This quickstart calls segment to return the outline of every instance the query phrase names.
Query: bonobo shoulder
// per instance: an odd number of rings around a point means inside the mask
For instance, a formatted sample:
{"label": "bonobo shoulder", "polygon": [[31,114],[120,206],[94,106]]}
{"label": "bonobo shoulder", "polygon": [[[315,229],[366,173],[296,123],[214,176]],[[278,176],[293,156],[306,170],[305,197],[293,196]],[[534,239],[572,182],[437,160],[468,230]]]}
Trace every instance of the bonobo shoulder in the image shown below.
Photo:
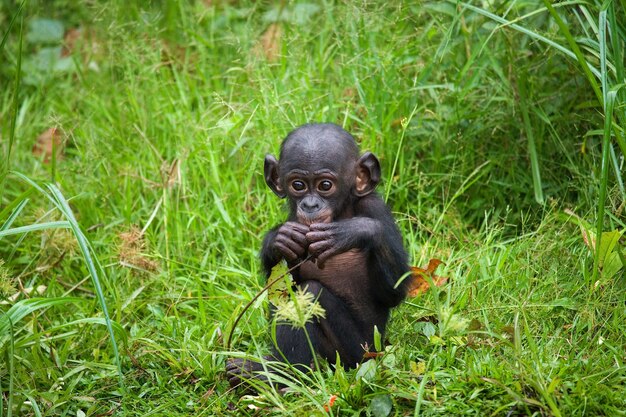
{"label": "bonobo shoulder", "polygon": [[355,216],[364,216],[376,218],[385,217],[391,217],[391,213],[388,207],[379,194],[374,192],[364,197],[360,198],[355,202],[354,207]]}

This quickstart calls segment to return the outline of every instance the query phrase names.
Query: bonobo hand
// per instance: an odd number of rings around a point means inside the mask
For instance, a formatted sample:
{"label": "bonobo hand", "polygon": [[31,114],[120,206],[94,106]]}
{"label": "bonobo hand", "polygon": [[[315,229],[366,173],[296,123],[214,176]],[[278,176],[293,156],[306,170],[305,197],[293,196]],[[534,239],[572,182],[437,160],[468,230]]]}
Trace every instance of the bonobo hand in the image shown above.
{"label": "bonobo hand", "polygon": [[273,244],[274,249],[280,253],[288,263],[292,262],[304,256],[307,250],[309,244],[306,238],[306,234],[310,231],[308,226],[295,222],[285,222],[278,230],[275,238]]}
{"label": "bonobo hand", "polygon": [[317,265],[322,269],[326,260],[336,255],[347,251],[354,248],[362,248],[373,244],[377,234],[382,230],[380,222],[370,218],[360,217],[349,219],[331,223],[315,223],[310,226],[310,230],[306,235],[306,239],[309,243],[308,250],[310,254],[317,258]]}

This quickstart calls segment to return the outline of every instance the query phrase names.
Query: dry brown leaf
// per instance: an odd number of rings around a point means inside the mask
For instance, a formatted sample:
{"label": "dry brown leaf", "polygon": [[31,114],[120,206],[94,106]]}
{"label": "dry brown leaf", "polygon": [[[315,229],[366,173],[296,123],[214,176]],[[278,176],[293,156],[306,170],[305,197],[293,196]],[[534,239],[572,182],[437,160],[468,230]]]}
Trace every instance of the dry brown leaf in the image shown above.
{"label": "dry brown leaf", "polygon": [[444,262],[438,259],[431,259],[426,269],[417,267],[411,267],[412,275],[409,282],[409,288],[408,297],[415,297],[424,293],[431,287],[426,277],[430,277],[437,288],[445,284],[448,280],[448,278],[435,275],[434,273],[438,266]]}
{"label": "dry brown leaf", "polygon": [[32,149],[32,154],[36,157],[40,158],[43,157],[43,163],[49,163],[55,155],[56,161],[62,158],[64,146],[64,139],[61,131],[58,127],[53,127],[48,129],[38,136],[37,140]]}
{"label": "dry brown leaf", "polygon": [[83,35],[83,30],[79,28],[72,28],[67,30],[64,37],[63,46],[61,54],[62,57],[66,57],[72,54],[77,45],[77,44]]}
{"label": "dry brown leaf", "polygon": [[283,33],[281,25],[273,22],[261,36],[255,48],[256,55],[264,55],[267,60],[271,62],[276,61],[279,56],[281,49],[281,42]]}
{"label": "dry brown leaf", "polygon": [[365,352],[363,355],[363,359],[371,359],[378,358],[384,356],[384,352]]}
{"label": "dry brown leaf", "polygon": [[98,41],[93,31],[87,28],[81,27],[67,29],[65,34],[61,54],[62,57],[66,57],[78,52],[80,56],[81,60],[85,65],[90,64],[94,57],[103,58],[101,55],[102,51],[101,45]]}

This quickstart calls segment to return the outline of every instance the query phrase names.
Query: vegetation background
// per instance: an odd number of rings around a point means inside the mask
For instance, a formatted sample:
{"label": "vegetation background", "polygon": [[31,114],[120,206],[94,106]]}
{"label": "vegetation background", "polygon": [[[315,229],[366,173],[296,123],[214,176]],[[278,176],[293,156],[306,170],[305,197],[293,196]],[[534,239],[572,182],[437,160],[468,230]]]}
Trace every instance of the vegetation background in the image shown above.
{"label": "vegetation background", "polygon": [[[0,260],[0,416],[212,415],[612,415],[626,415],[626,337],[624,171],[626,112],[624,86],[625,1],[355,1],[136,1],[2,0],[0,6]],[[448,278],[447,284],[410,299],[394,311],[384,355],[350,371],[323,368],[300,377],[283,396],[269,386],[254,397],[229,389],[223,373],[225,358],[238,353],[260,355],[269,343],[265,298],[252,306],[235,330],[233,320],[263,285],[257,254],[263,232],[286,216],[281,203],[266,187],[261,176],[264,153],[277,153],[280,141],[292,127],[311,121],[335,121],[381,158],[385,179],[379,190],[392,207],[414,265],[425,266],[431,258],[443,260],[436,274]],[[234,330],[234,347],[229,353],[224,340]]]}

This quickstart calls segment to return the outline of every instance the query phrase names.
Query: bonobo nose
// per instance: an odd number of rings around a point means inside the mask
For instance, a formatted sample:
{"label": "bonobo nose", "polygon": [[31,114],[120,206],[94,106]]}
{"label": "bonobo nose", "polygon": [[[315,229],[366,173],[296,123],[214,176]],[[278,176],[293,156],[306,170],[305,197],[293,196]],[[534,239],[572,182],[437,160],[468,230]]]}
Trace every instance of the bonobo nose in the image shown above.
{"label": "bonobo nose", "polygon": [[319,200],[315,198],[311,197],[306,197],[302,200],[301,205],[302,209],[306,212],[311,213],[318,211],[321,209],[321,204]]}

